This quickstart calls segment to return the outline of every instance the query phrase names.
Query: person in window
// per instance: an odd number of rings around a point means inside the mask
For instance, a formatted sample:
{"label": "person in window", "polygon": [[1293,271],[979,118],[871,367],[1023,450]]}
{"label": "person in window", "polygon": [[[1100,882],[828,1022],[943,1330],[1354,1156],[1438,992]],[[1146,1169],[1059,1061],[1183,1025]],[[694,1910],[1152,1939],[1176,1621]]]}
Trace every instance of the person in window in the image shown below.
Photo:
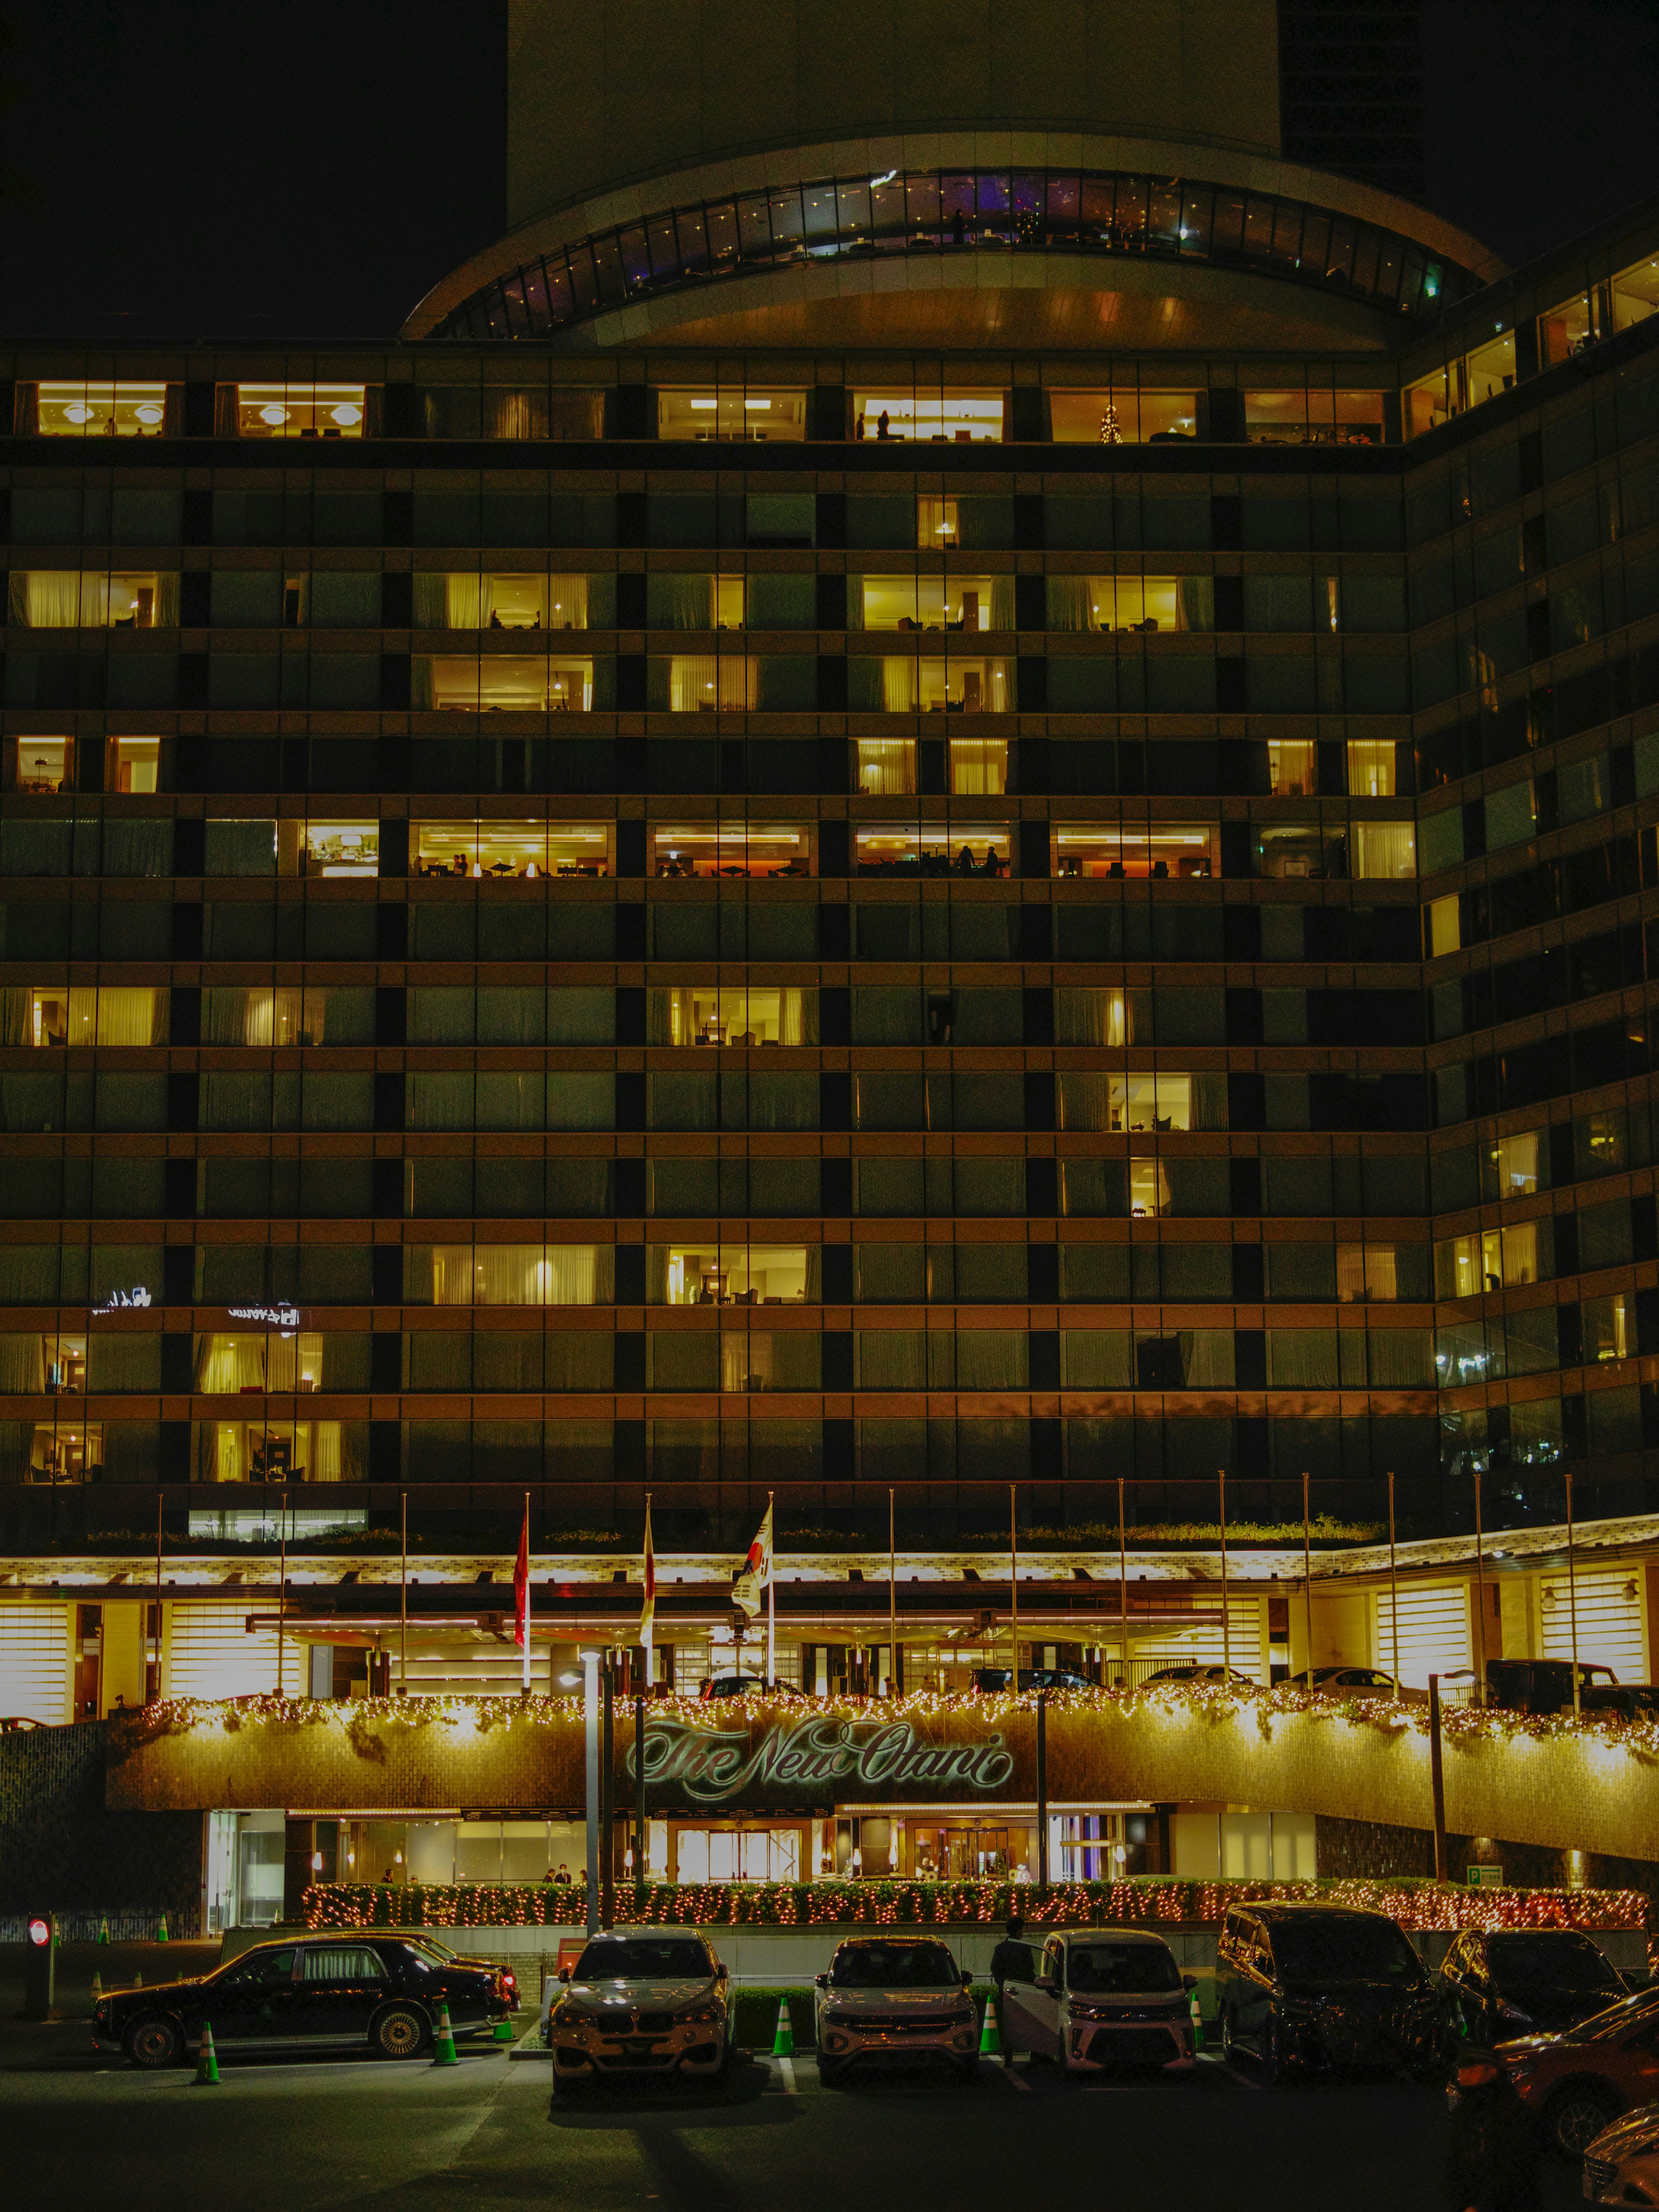
{"label": "person in window", "polygon": [[556,1886],[570,1886],[572,1878],[567,1863],[562,1862],[551,1878]]}
{"label": "person in window", "polygon": [[959,209],[953,215],[951,225],[952,244],[959,247],[965,243],[965,218],[963,211]]}
{"label": "person in window", "polygon": [[878,415],[877,423],[877,436],[878,441],[885,441],[890,436],[890,416],[888,411],[884,407]]}
{"label": "person in window", "polygon": [[1005,1936],[994,1948],[990,1964],[1002,2051],[1002,2062],[1005,2067],[1012,2067],[1012,2057],[1005,2037],[1000,2033],[1003,2016],[1004,1986],[1009,1979],[1028,1979],[1033,1976],[1031,1947],[1024,1940],[1024,1923],[1018,1915],[1006,1921]]}
{"label": "person in window", "polygon": [[970,846],[964,844],[957,854],[955,866],[957,873],[963,875],[970,875],[977,872]]}

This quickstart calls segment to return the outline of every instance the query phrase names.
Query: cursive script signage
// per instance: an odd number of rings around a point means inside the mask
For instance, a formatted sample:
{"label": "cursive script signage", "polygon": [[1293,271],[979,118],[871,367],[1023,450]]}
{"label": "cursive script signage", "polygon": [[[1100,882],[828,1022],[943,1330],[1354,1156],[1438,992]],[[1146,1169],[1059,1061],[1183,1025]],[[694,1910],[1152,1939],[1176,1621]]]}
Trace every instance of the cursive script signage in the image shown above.
{"label": "cursive script signage", "polygon": [[300,1310],[290,1304],[274,1304],[233,1307],[227,1309],[229,1318],[235,1321],[261,1323],[283,1331],[298,1331],[301,1322]]}
{"label": "cursive script signage", "polygon": [[[647,1719],[644,1739],[645,1776],[653,1809],[667,1809],[676,1800],[690,1808],[830,1808],[837,1802],[968,1802],[994,1797],[1006,1790],[1015,1771],[1015,1756],[1001,1729],[969,1739],[921,1733],[910,1721],[843,1719],[818,1715],[798,1722],[763,1722],[752,1729],[714,1728],[669,1718]],[[628,1745],[625,1763],[630,1782],[635,1774],[635,1747]]]}
{"label": "cursive script signage", "polygon": [[112,1291],[100,1311],[108,1312],[127,1308],[149,1308],[152,1303],[152,1294],[147,1287],[136,1286],[128,1291],[116,1290]]}

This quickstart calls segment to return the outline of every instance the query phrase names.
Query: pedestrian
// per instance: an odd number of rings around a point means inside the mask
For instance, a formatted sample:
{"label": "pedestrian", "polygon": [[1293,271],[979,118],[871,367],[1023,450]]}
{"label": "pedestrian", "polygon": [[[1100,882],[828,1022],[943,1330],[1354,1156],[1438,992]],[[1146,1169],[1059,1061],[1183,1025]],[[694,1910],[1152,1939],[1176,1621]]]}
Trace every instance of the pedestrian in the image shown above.
{"label": "pedestrian", "polygon": [[1540,2148],[1536,2125],[1500,2058],[1484,2051],[1468,2049],[1460,2060],[1449,2091],[1451,2120],[1445,2203],[1450,2212],[1538,2212]]}
{"label": "pedestrian", "polygon": [[571,1876],[567,1862],[561,1862],[551,1878],[556,1886],[569,1886],[571,1882]]}
{"label": "pedestrian", "polygon": [[994,1948],[990,1965],[998,2021],[1003,2066],[1012,2066],[1012,2055],[1004,2030],[1004,1986],[1008,1980],[1030,1978],[1032,1974],[1032,1955],[1030,1945],[1024,1941],[1024,1922],[1016,1915],[1006,1921],[1004,1938]]}

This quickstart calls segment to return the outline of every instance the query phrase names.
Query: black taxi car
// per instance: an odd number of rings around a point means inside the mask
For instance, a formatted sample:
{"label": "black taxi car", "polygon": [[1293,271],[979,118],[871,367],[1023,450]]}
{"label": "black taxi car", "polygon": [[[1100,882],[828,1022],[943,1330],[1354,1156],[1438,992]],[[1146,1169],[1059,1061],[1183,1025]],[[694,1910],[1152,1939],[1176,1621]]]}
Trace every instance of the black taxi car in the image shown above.
{"label": "black taxi car", "polygon": [[414,2058],[430,2045],[446,2002],[455,2038],[494,2037],[497,2023],[507,2021],[518,2001],[516,1979],[510,1969],[485,1960],[457,1956],[447,1946],[418,1934],[336,1934],[258,1944],[206,1976],[108,1992],[94,2008],[94,2039],[99,2051],[124,2052],[137,2066],[152,2070],[178,2065],[198,2046],[204,2022],[210,2026],[216,2052],[226,2057],[315,2048],[364,2051],[396,2059]]}

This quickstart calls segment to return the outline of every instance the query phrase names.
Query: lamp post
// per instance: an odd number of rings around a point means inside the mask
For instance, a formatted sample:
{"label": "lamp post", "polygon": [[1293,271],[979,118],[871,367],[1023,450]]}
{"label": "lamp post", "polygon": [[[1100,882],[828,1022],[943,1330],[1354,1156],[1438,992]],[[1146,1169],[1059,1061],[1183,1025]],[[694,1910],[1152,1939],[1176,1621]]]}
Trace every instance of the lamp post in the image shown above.
{"label": "lamp post", "polygon": [[580,1651],[584,1685],[586,1933],[591,1938],[599,1928],[600,1752],[600,1719],[599,1673],[600,1653],[592,1647]]}
{"label": "lamp post", "polygon": [[1388,1475],[1389,1544],[1389,1571],[1394,1677],[1396,1693],[1401,1686],[1400,1672],[1399,1605],[1395,1538],[1395,1475],[1391,1470]]}
{"label": "lamp post", "polygon": [[1577,1722],[1582,1716],[1582,1692],[1579,1672],[1576,1588],[1573,1498],[1573,1476],[1569,1468],[1564,1471],[1565,1495],[1567,1571],[1574,1718]]}
{"label": "lamp post", "polygon": [[1432,1672],[1428,1677],[1431,1771],[1433,1822],[1435,1878],[1437,1883],[1444,1883],[1448,1878],[1447,1863],[1448,1855],[1444,1797],[1439,1674]]}
{"label": "lamp post", "polygon": [[1225,1469],[1218,1469],[1220,1548],[1221,1598],[1224,1683],[1231,1680],[1228,1599],[1229,1592],[1226,1505],[1225,1504]]}
{"label": "lamp post", "polygon": [[1314,1661],[1311,1601],[1310,1531],[1310,1474],[1305,1469],[1303,1473],[1304,1577],[1304,1628],[1306,1646],[1305,1666],[1310,1688],[1312,1684]]}

